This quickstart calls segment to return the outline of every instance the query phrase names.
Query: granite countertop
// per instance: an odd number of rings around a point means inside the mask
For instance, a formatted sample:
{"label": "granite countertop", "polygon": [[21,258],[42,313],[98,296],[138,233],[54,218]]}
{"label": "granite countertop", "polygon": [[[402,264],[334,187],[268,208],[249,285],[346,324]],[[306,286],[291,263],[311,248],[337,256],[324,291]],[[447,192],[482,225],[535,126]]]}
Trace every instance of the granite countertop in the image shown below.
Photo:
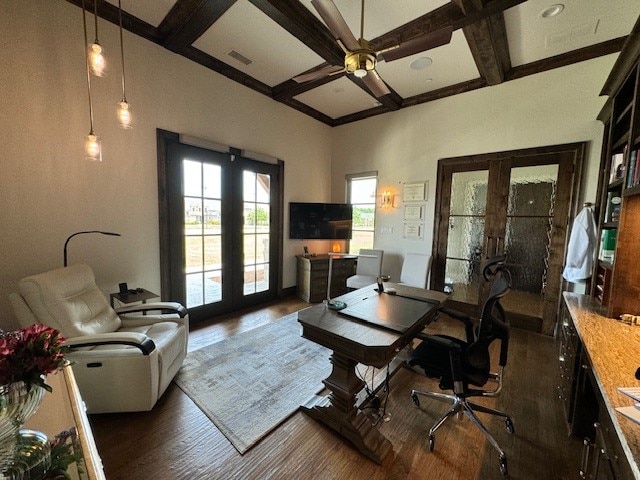
{"label": "granite countertop", "polygon": [[635,477],[640,479],[640,426],[616,411],[615,407],[630,406],[634,404],[632,399],[618,391],[617,387],[640,387],[640,381],[636,380],[635,373],[640,364],[640,326],[627,325],[608,317],[600,304],[591,296],[566,292],[562,292],[579,336],[588,354],[593,370],[594,375],[600,389],[609,414]]}

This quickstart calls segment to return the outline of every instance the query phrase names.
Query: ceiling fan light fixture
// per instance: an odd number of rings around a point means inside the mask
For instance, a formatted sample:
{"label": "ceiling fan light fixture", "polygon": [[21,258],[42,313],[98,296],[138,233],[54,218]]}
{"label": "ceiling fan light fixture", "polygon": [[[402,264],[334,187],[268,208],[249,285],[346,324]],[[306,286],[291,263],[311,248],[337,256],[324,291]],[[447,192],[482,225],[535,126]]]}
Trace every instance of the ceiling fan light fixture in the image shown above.
{"label": "ceiling fan light fixture", "polygon": [[366,76],[368,72],[374,70],[376,66],[376,57],[374,52],[369,50],[358,50],[345,56],[345,72],[354,74],[356,77],[361,78]]}

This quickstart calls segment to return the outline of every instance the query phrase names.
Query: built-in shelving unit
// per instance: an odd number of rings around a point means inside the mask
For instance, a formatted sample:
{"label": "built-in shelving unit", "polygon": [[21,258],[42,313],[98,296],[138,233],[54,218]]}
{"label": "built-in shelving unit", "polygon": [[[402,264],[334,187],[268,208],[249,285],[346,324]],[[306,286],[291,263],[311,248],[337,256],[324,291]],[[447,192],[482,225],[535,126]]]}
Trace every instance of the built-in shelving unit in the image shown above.
{"label": "built-in shelving unit", "polygon": [[609,317],[617,317],[623,313],[640,314],[640,237],[640,19],[627,40],[601,94],[610,96],[598,118],[605,123],[605,134],[602,152],[597,204],[598,238],[598,259],[594,272],[591,293],[607,309]]}

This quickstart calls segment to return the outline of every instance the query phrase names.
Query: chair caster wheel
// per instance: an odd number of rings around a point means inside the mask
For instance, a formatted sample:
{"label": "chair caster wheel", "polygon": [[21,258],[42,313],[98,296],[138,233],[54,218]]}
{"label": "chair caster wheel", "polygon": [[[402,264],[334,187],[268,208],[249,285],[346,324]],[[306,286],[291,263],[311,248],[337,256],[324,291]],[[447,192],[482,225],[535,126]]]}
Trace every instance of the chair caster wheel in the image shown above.
{"label": "chair caster wheel", "polygon": [[411,398],[415,406],[418,407],[420,406],[420,401],[418,396],[414,391],[413,393],[412,391]]}
{"label": "chair caster wheel", "polygon": [[505,427],[507,431],[511,434],[515,433],[515,429],[512,421],[510,417],[506,417],[505,420]]}
{"label": "chair caster wheel", "polygon": [[507,460],[505,456],[501,455],[499,460],[500,464],[500,471],[503,476],[508,476],[507,464]]}
{"label": "chair caster wheel", "polygon": [[435,436],[433,435],[429,435],[429,441],[428,439],[429,445],[429,451],[432,452],[433,452],[435,445]]}

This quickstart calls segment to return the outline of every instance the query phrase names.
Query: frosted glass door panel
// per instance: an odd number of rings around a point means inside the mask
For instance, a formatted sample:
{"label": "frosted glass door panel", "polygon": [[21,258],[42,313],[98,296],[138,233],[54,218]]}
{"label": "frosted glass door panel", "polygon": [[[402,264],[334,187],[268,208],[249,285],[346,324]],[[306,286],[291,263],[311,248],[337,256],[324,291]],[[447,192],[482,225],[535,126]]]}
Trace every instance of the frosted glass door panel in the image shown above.
{"label": "frosted glass door panel", "polygon": [[512,274],[512,289],[508,299],[505,299],[505,308],[509,311],[535,316],[541,316],[548,271],[550,254],[549,250],[557,187],[558,164],[511,168],[506,221],[503,244],[497,245],[507,256],[509,267]]}
{"label": "frosted glass door panel", "polygon": [[478,299],[478,275],[482,253],[485,224],[488,178],[488,169],[478,171],[452,173],[451,193],[445,271],[445,291],[450,292],[453,300],[475,304]]}

